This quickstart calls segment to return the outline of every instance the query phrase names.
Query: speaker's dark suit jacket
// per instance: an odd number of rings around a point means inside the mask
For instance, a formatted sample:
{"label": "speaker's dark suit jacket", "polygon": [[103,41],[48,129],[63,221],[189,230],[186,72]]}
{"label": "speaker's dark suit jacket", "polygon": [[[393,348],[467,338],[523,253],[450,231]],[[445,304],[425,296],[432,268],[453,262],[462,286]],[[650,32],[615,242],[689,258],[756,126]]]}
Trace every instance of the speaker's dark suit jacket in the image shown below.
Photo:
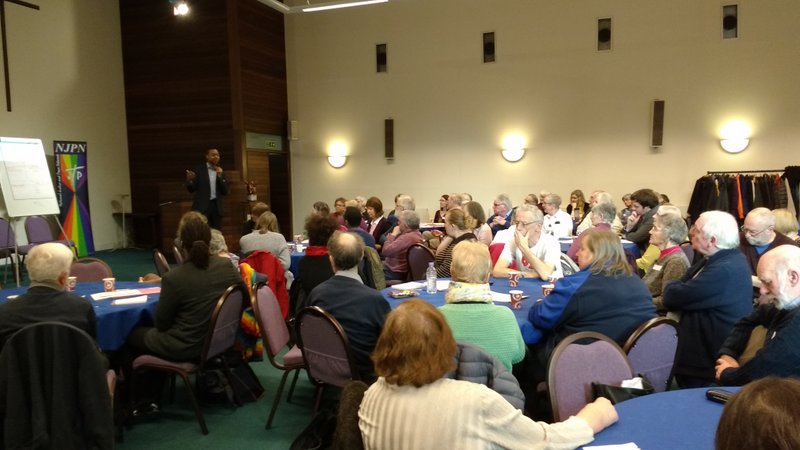
{"label": "speaker's dark suit jacket", "polygon": [[[210,203],[210,178],[208,172],[208,167],[206,163],[195,166],[193,170],[196,175],[193,181],[186,181],[185,184],[190,193],[194,194],[192,210],[200,212],[207,215]],[[221,196],[228,194],[228,187],[223,173],[222,175],[218,175],[216,179],[217,209],[221,216],[223,213],[223,202]]]}

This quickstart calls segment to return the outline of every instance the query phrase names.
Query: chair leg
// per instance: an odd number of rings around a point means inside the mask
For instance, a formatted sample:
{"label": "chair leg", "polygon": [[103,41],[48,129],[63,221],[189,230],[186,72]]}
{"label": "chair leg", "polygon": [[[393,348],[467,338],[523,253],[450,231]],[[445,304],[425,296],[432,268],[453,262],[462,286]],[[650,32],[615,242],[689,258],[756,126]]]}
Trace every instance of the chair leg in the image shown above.
{"label": "chair leg", "polygon": [[180,375],[184,382],[185,386],[187,390],[187,394],[193,406],[195,413],[196,417],[201,428],[202,434],[207,435],[208,431],[197,397],[196,392],[196,382],[194,388],[192,385],[187,375],[182,373],[178,375]]}
{"label": "chair leg", "polygon": [[299,375],[301,369],[299,368],[294,370],[296,371],[295,372],[292,383],[291,383],[289,392],[287,398],[287,403],[290,402],[293,395],[294,389],[296,385]]}
{"label": "chair leg", "polygon": [[266,430],[270,428],[279,403],[286,380],[289,374],[289,371],[284,371],[283,375],[279,383],[277,390],[269,416],[265,426]]}

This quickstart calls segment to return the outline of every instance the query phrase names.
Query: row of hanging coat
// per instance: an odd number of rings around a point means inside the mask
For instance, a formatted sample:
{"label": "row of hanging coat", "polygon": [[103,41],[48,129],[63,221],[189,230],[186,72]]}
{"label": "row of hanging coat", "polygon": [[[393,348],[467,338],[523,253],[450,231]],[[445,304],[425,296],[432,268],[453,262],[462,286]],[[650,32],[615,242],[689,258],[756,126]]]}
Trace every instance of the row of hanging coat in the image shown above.
{"label": "row of hanging coat", "polygon": [[687,212],[692,222],[703,212],[711,210],[720,210],[729,212],[741,222],[750,210],[759,207],[765,207],[771,209],[786,208],[791,200],[794,211],[798,211],[798,200],[800,196],[800,167],[790,166],[783,171],[778,170],[758,171],[726,172],[710,172],[696,181]]}

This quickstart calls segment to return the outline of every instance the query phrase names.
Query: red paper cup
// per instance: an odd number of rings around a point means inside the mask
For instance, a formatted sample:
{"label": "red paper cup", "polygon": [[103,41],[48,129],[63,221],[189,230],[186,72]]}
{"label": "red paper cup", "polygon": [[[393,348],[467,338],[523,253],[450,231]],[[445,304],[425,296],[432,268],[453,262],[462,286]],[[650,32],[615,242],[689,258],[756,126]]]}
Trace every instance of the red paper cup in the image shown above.
{"label": "red paper cup", "polygon": [[512,287],[517,287],[519,284],[520,273],[519,272],[515,272],[511,271],[513,272],[509,272],[509,286]]}
{"label": "red paper cup", "polygon": [[511,301],[511,304],[512,308],[517,309],[521,308],[522,304],[523,291],[519,290],[510,290],[509,293]]}

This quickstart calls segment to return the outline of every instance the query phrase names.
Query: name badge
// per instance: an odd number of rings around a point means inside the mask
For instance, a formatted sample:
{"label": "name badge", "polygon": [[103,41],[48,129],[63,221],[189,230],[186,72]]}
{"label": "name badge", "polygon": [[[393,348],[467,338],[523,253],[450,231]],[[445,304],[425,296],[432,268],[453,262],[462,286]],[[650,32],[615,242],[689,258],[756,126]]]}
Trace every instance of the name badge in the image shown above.
{"label": "name badge", "polygon": [[652,270],[659,271],[661,270],[663,266],[662,265],[654,264],[654,267],[653,265]]}

